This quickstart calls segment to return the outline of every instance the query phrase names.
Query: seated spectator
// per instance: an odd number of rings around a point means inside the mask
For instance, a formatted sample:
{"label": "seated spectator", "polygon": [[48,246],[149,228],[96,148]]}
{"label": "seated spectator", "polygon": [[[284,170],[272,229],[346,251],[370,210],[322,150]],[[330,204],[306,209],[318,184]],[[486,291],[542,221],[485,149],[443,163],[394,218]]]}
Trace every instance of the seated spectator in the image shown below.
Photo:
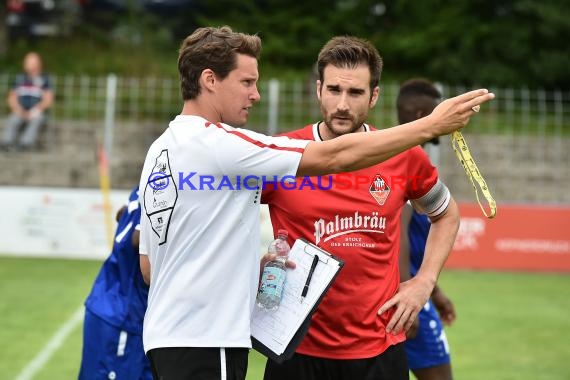
{"label": "seated spectator", "polygon": [[13,149],[22,150],[27,150],[33,148],[36,144],[39,130],[46,121],[48,109],[52,105],[54,97],[49,77],[42,70],[42,61],[40,55],[34,52],[30,52],[25,57],[23,63],[24,72],[17,76],[13,86],[8,94],[7,101],[11,112],[4,129],[2,144],[3,148],[9,150]]}

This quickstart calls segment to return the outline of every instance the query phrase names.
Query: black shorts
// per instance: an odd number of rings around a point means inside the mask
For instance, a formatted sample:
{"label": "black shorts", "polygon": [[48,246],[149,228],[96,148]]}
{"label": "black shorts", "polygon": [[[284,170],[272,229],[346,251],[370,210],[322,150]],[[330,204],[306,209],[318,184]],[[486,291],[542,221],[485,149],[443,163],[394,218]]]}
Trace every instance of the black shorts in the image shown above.
{"label": "black shorts", "polygon": [[150,360],[154,378],[156,380],[244,380],[247,372],[249,348],[206,348],[171,347],[169,348],[159,348],[150,350],[147,354]]}
{"label": "black shorts", "polygon": [[295,353],[291,359],[281,364],[268,359],[265,369],[264,380],[370,380],[409,380],[409,374],[404,343],[400,343],[390,347],[380,355],[365,359],[331,359],[321,358]]}

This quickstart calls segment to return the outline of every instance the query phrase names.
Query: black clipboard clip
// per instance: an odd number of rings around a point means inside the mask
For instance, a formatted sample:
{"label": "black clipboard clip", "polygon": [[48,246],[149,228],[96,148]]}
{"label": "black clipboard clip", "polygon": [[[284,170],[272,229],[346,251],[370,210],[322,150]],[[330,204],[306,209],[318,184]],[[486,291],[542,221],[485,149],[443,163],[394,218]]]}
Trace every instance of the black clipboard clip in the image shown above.
{"label": "black clipboard clip", "polygon": [[329,258],[333,257],[327,252],[323,250],[317,246],[310,243],[307,240],[303,239],[299,239],[306,243],[306,244],[303,249],[303,251],[309,255],[313,256],[317,256],[319,260],[320,261],[325,264],[328,264]]}

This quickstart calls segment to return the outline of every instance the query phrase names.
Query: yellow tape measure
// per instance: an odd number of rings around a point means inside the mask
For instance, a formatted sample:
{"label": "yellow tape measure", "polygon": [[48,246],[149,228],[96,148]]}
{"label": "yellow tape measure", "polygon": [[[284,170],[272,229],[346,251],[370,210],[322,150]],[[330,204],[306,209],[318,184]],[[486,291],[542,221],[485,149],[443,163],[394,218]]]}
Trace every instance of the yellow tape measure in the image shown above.
{"label": "yellow tape measure", "polygon": [[[451,144],[454,151],[465,171],[467,176],[470,180],[474,189],[477,201],[483,213],[487,218],[491,219],[495,217],[497,209],[496,202],[492,196],[485,181],[478,168],[473,158],[462,134],[458,131],[454,131],[451,136]],[[489,206],[490,211],[488,214],[481,203],[477,186],[478,186],[486,199]]]}

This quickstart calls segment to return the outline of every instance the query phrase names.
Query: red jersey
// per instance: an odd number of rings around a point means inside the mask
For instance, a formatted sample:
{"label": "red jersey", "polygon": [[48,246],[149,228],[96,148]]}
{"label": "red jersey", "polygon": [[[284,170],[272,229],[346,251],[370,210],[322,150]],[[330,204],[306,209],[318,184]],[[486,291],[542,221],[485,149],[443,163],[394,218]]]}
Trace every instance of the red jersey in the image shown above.
{"label": "red jersey", "polygon": [[[387,334],[385,328],[393,313],[392,309],[378,317],[377,310],[396,293],[400,281],[399,272],[399,246],[401,209],[407,200],[421,198],[437,183],[438,175],[436,168],[432,166],[425,152],[419,146],[408,150],[378,165],[353,172],[322,176],[297,178],[294,182],[278,182],[263,190],[262,202],[268,204],[274,232],[280,229],[288,229],[291,246],[295,239],[304,238],[345,261],[345,265],[324,298],[314,315],[307,335],[297,350],[301,354],[334,359],[361,359],[379,355],[390,346],[405,340],[405,333]],[[318,131],[318,123],[283,135],[298,139],[321,141]],[[366,131],[374,129],[365,124]]]}

